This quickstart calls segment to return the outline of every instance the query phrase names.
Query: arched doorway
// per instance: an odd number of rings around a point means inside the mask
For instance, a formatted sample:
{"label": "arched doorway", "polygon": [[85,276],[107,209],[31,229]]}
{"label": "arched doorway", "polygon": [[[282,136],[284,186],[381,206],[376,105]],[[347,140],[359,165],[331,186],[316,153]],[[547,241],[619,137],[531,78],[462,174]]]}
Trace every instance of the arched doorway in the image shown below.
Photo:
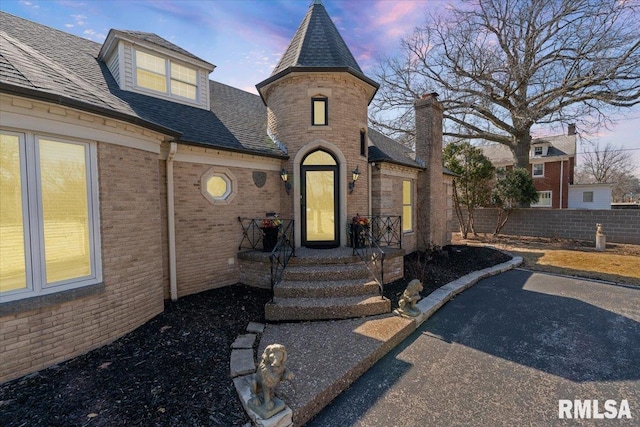
{"label": "arched doorway", "polygon": [[339,167],[336,158],[329,152],[319,149],[306,155],[301,164],[300,174],[301,178],[301,223],[302,245],[311,248],[330,248],[339,246],[340,237],[339,228]]}

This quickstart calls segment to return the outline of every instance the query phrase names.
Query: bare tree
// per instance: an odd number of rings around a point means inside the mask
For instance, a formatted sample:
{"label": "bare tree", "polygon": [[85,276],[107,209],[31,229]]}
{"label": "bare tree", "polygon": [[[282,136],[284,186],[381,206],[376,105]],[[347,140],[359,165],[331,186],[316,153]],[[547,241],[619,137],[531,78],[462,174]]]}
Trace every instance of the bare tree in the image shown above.
{"label": "bare tree", "polygon": [[503,144],[510,148],[518,167],[528,167],[532,127],[536,125],[556,126],[573,122],[586,131],[611,124],[613,114],[640,103],[640,41],[638,25],[640,21],[640,2],[636,0],[604,1],[588,0],[476,0],[458,4],[439,16],[430,16],[427,23],[402,40],[403,56],[382,59],[377,76],[383,83],[373,104],[371,118],[374,126],[393,136],[413,135],[413,100],[428,92],[439,92],[445,108],[445,135],[462,139],[482,139]]}
{"label": "bare tree", "polygon": [[629,153],[621,147],[614,145],[609,142],[602,146],[597,142],[588,142],[579,161],[580,165],[576,174],[576,182],[585,184],[592,183],[608,183],[613,184],[612,193],[613,201],[622,201],[625,194],[632,192],[638,179],[635,175],[637,167]]}

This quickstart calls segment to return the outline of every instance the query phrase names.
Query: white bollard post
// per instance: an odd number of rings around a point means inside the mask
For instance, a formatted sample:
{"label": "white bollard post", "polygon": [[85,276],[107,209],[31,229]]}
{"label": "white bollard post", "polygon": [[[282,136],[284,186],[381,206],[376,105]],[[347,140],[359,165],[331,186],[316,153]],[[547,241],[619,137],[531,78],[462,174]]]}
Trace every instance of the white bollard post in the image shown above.
{"label": "white bollard post", "polygon": [[605,251],[606,247],[606,237],[603,232],[601,224],[596,224],[596,251]]}

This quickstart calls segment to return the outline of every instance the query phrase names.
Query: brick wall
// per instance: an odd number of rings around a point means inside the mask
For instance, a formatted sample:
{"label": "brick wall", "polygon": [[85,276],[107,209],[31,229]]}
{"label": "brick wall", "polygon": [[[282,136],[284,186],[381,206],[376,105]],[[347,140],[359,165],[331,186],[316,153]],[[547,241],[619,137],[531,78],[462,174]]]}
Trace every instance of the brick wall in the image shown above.
{"label": "brick wall", "polygon": [[[502,233],[508,235],[518,235],[540,237],[563,238],[591,241],[595,241],[596,223],[602,224],[608,242],[635,244],[640,244],[640,212],[631,210],[566,210],[533,208],[529,209],[517,209],[510,217]],[[492,233],[495,229],[497,214],[495,209],[486,208],[475,210],[474,215],[476,231],[482,233]],[[452,221],[453,231],[459,232],[459,225],[457,221]]]}
{"label": "brick wall", "polygon": [[[283,164],[294,181],[294,194],[296,182],[299,178],[299,165],[295,164],[298,152],[320,141],[325,141],[335,147],[346,160],[346,164],[339,164],[343,179],[339,182],[341,200],[345,205],[340,214],[345,223],[340,225],[339,230],[346,229],[346,221],[357,213],[366,214],[369,208],[368,198],[369,186],[367,173],[368,165],[367,156],[360,153],[360,130],[367,130],[367,104],[369,92],[372,88],[360,80],[347,73],[339,72],[326,72],[322,73],[293,73],[272,84],[267,90],[268,120],[269,129],[278,140],[287,146],[290,159]],[[320,95],[328,98],[328,126],[311,126],[311,98]],[[281,193],[283,214],[293,219],[295,203],[299,204],[299,198]],[[351,172],[357,167],[361,174],[352,194],[347,191],[347,182],[351,182]],[[348,242],[342,241],[342,246]],[[327,152],[332,149],[324,148]]]}
{"label": "brick wall", "polygon": [[[416,204],[418,170],[386,163],[380,163],[380,169],[373,168],[372,175],[372,190],[371,195],[372,215],[389,216],[403,216],[403,181],[408,180],[412,182],[414,209],[412,221],[414,231],[402,234],[402,247],[408,253],[415,251],[417,247],[416,232],[415,232],[417,212],[416,213],[417,202]],[[404,217],[402,221],[407,221]]]}
{"label": "brick wall", "polygon": [[[237,216],[248,218],[264,218],[266,212],[280,212],[280,194],[283,186],[278,171],[255,168],[214,166],[207,164],[174,161],[175,216],[176,236],[176,268],[178,297],[240,282],[240,274],[237,257],[238,248],[242,238],[242,229]],[[201,184],[202,176],[213,169],[217,171],[227,171],[236,179],[233,183],[236,194],[228,204],[218,204],[210,202],[202,193]],[[258,188],[254,182],[252,175],[253,171],[265,172],[267,177],[264,187]],[[205,155],[204,149],[190,148],[191,152]],[[184,149],[180,147],[178,154]]]}
{"label": "brick wall", "polygon": [[421,171],[418,178],[418,195],[417,199],[418,219],[417,229],[419,234],[417,242],[420,249],[432,244],[442,246],[447,243],[447,222],[446,217],[447,205],[445,187],[443,183],[442,162],[442,126],[443,108],[434,95],[430,94],[414,101],[416,129],[416,156],[426,163],[426,171]]}
{"label": "brick wall", "polygon": [[58,304],[46,305],[0,318],[0,352],[2,359],[0,366],[0,383],[66,360],[106,344],[136,328],[163,310],[161,251],[157,154],[115,145],[100,143],[98,149],[99,183],[104,290],[88,296]]}
{"label": "brick wall", "polygon": [[[552,191],[552,208],[559,208],[562,202],[562,208],[567,208],[568,204],[568,193],[569,185],[572,181],[575,158],[570,158],[567,160],[544,163],[544,176],[540,177],[532,177],[535,186],[537,191]],[[529,164],[529,172],[531,173],[532,166]]]}

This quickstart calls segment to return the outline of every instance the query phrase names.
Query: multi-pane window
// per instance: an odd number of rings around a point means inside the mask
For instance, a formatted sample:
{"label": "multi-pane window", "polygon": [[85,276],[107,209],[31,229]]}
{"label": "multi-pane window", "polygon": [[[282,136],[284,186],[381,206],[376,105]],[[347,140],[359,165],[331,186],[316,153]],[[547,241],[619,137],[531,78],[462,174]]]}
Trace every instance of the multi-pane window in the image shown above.
{"label": "multi-pane window", "polygon": [[541,146],[537,146],[535,147],[534,148],[534,155],[539,156],[543,155],[543,147]]}
{"label": "multi-pane window", "polygon": [[544,176],[544,163],[539,163],[537,164],[533,164],[532,167],[532,176],[535,177],[540,177]]}
{"label": "multi-pane window", "polygon": [[2,302],[51,293],[101,282],[97,194],[96,150],[93,144],[60,140],[27,133],[17,133],[0,131],[0,184],[0,293]]}
{"label": "multi-pane window", "polygon": [[327,98],[321,97],[316,98],[312,98],[312,126],[324,126],[328,125],[328,102]]}
{"label": "multi-pane window", "polygon": [[196,100],[197,96],[197,71],[164,58],[138,50],[135,51],[136,64],[136,83],[139,87],[178,96],[189,99]]}
{"label": "multi-pane window", "polygon": [[537,191],[538,197],[538,202],[534,204],[530,205],[533,207],[551,207],[552,205],[552,192],[550,191],[539,191],[538,193]]}
{"label": "multi-pane window", "polygon": [[409,232],[413,230],[413,205],[412,182],[409,180],[404,180],[402,183],[402,204],[403,206],[402,223],[403,232]]}

